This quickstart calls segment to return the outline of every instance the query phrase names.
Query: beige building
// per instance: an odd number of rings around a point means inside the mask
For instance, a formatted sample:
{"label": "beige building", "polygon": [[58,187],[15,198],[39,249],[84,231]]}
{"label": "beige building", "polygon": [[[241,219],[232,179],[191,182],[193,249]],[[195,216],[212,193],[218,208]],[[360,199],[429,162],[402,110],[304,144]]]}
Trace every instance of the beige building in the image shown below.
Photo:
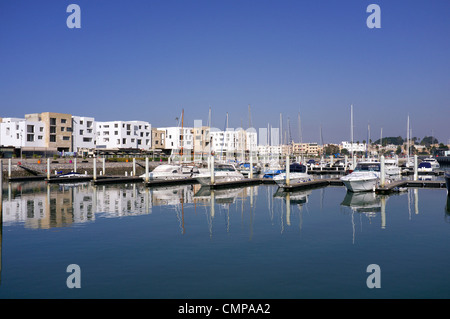
{"label": "beige building", "polygon": [[152,137],[151,141],[152,143],[152,148],[153,150],[158,149],[156,150],[161,150],[165,148],[165,132],[164,130],[160,130],[156,128],[152,128]]}
{"label": "beige building", "polygon": [[292,145],[293,149],[292,150],[294,155],[303,155],[318,156],[321,150],[321,147],[316,143],[293,143]]}
{"label": "beige building", "polygon": [[210,153],[211,148],[210,127],[206,126],[195,126],[193,130],[193,151],[196,157],[207,157]]}
{"label": "beige building", "polygon": [[68,114],[48,112],[44,112],[42,113],[26,114],[25,119],[30,121],[43,122],[44,124],[44,139],[45,147],[50,150],[61,152],[72,152],[72,115]]}

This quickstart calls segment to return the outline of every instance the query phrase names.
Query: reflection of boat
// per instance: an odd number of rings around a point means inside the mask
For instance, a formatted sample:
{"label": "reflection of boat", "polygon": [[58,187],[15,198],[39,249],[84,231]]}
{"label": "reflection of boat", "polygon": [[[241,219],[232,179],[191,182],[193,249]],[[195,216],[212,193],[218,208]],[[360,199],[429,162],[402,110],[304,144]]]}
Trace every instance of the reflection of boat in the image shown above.
{"label": "reflection of boat", "polygon": [[215,190],[213,191],[208,187],[204,187],[202,186],[194,195],[195,200],[196,199],[201,199],[210,200],[213,193],[214,195],[214,199],[217,204],[229,204],[234,203],[235,200],[238,195],[243,191],[242,188],[220,189]]}
{"label": "reflection of boat", "polygon": [[[214,182],[229,182],[238,181],[244,179],[244,175],[237,170],[233,164],[222,164],[220,163],[214,166]],[[208,170],[208,172],[201,172],[193,176],[201,184],[206,186],[211,184],[211,174]]]}
{"label": "reflection of boat", "polygon": [[347,192],[345,197],[341,205],[343,206],[347,206],[353,209],[354,211],[362,213],[373,212],[381,212],[381,198],[372,192],[356,193],[351,192]]}
{"label": "reflection of boat", "polygon": [[[313,180],[311,176],[307,172],[307,167],[298,163],[294,163],[290,165],[289,177],[289,181],[290,185],[295,184],[312,181]],[[278,186],[282,187],[286,186],[286,182],[287,174],[284,172],[273,177],[273,179],[278,185]]]}
{"label": "reflection of boat", "polygon": [[450,171],[446,171],[444,177],[446,182],[446,186],[448,191],[448,195],[450,196]]}
{"label": "reflection of boat", "polygon": [[176,205],[182,203],[190,203],[192,196],[192,185],[179,185],[175,186],[156,187],[152,188],[152,201],[155,206],[164,205]]}
{"label": "reflection of boat", "polygon": [[[149,180],[171,180],[191,178],[196,173],[195,167],[191,168],[193,169],[186,170],[180,165],[167,164],[158,165],[154,170],[149,173]],[[139,177],[145,178],[145,173]]]}
{"label": "reflection of boat", "polygon": [[446,209],[447,216],[448,215],[450,215],[450,196],[447,196]]}
{"label": "reflection of boat", "polygon": [[349,191],[353,192],[374,191],[377,183],[380,177],[380,162],[359,162],[356,166],[354,171],[351,174],[341,177],[340,181],[341,180]]}
{"label": "reflection of boat", "polygon": [[312,192],[311,190],[303,191],[285,192],[280,189],[278,189],[274,195],[274,197],[282,198],[286,199],[288,193],[289,195],[289,199],[291,204],[303,205],[304,204],[308,202],[308,198],[309,196]]}

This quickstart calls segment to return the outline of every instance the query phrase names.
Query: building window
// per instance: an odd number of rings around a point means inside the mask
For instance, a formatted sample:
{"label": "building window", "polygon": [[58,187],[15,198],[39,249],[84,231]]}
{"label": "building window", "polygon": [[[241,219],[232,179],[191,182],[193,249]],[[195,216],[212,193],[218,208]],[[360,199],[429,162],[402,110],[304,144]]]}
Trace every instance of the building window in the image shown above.
{"label": "building window", "polygon": [[61,132],[64,132],[65,131],[65,127],[61,127]]}
{"label": "building window", "polygon": [[51,126],[50,129],[50,133],[56,133],[56,126]]}
{"label": "building window", "polygon": [[34,125],[27,125],[27,132],[30,133],[34,133]]}
{"label": "building window", "polygon": [[42,140],[43,136],[39,135],[38,138],[38,140]]}
{"label": "building window", "polygon": [[80,133],[78,134],[83,135],[83,130],[80,130]]}
{"label": "building window", "polygon": [[50,125],[56,125],[56,118],[50,118]]}
{"label": "building window", "polygon": [[65,141],[69,141],[70,140],[70,136],[63,136],[63,140]]}
{"label": "building window", "polygon": [[34,134],[27,134],[27,142],[33,142],[34,140]]}
{"label": "building window", "polygon": [[61,119],[61,123],[64,124],[66,123],[66,119]]}
{"label": "building window", "polygon": [[56,142],[56,135],[53,135],[53,134],[49,136],[49,141],[52,142]]}

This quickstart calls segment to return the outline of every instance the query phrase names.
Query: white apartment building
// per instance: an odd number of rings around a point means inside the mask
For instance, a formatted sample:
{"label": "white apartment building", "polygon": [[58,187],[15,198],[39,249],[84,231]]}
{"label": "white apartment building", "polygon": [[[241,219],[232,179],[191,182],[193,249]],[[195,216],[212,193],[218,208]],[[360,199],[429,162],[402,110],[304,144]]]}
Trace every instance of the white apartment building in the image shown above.
{"label": "white apartment building", "polygon": [[150,150],[152,146],[151,139],[152,137],[151,124],[144,121],[109,121],[105,122],[95,122],[96,140],[96,149],[135,149]]}
{"label": "white apartment building", "polygon": [[[176,151],[180,151],[183,147],[183,154],[187,154],[192,152],[194,143],[193,131],[192,127],[163,127],[157,129],[165,132],[165,149]],[[183,141],[183,143],[180,142]]]}
{"label": "white apartment building", "polygon": [[346,149],[350,152],[365,152],[366,150],[366,144],[362,143],[357,143],[353,142],[353,143],[347,141],[343,141],[341,144],[341,149]]}
{"label": "white apartment building", "polygon": [[0,124],[0,137],[1,135],[0,144],[3,146],[11,146],[25,150],[41,150],[45,148],[45,141],[44,137],[45,125],[43,122],[30,121],[23,118],[3,118]]}
{"label": "white apartment building", "polygon": [[95,118],[91,117],[72,116],[72,144],[73,142],[72,150],[80,154],[86,153],[90,150],[95,149],[96,145],[96,131]]}

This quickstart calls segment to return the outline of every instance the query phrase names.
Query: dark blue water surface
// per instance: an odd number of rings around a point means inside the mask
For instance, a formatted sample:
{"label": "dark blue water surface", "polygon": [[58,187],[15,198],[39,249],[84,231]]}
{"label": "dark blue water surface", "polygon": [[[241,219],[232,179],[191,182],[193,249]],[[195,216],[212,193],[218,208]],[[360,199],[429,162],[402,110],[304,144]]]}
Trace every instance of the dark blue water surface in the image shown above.
{"label": "dark blue water surface", "polygon": [[[446,189],[409,188],[406,192],[388,196],[348,193],[344,187],[328,187],[287,194],[279,191],[276,186],[266,185],[212,192],[197,185],[162,188],[148,188],[139,184],[106,186],[78,185],[50,185],[43,183],[5,184],[3,194],[3,221],[1,237],[1,269],[0,298],[150,298],[154,299],[191,298],[444,298],[450,298],[450,278],[447,273],[450,266],[450,211]],[[81,288],[68,288],[66,280],[70,274],[66,270],[69,264],[79,264]],[[367,266],[373,264],[380,266],[380,288],[369,288],[366,283],[368,277]]]}

